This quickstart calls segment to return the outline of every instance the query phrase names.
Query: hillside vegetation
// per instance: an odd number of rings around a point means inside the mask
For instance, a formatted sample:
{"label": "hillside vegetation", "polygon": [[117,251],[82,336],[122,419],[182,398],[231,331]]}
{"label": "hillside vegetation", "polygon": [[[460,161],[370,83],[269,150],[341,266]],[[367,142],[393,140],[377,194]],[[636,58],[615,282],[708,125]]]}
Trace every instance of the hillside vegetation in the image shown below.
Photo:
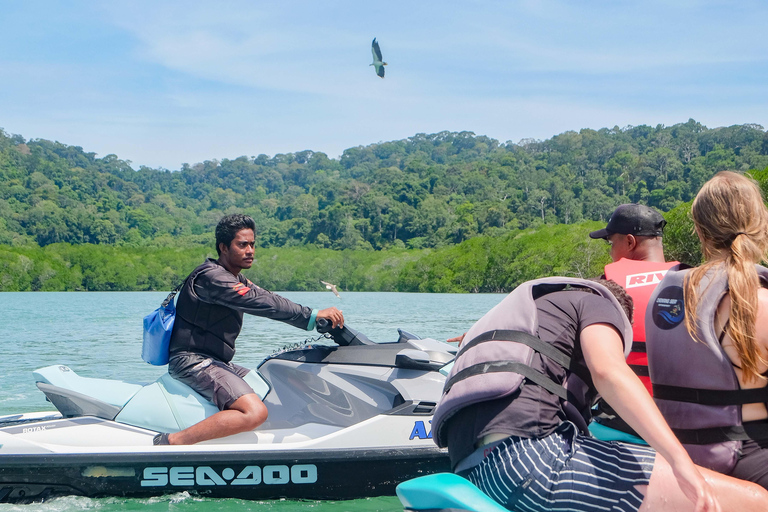
{"label": "hillside vegetation", "polygon": [[760,126],[751,124],[711,129],[691,120],[674,126],[646,126],[567,132],[544,141],[501,142],[469,132],[426,134],[346,150],[338,160],[313,151],[186,164],[178,171],[145,168],[136,169],[113,154],[101,158],[78,147],[0,132],[0,290],[85,289],[168,289],[213,250],[212,229],[224,213],[245,212],[256,219],[259,261],[252,272],[260,272],[257,281],[272,289],[317,289],[318,278],[337,280],[346,289],[422,291],[505,291],[522,279],[550,273],[591,274],[608,258],[605,247],[585,241],[591,222],[604,222],[618,203],[647,203],[680,220],[669,232],[668,245],[691,261],[700,256],[686,220],[685,205],[715,172],[726,169],[743,171],[768,169],[768,133]]}
{"label": "hillside vegetation", "polygon": [[481,234],[492,235],[549,224],[571,224],[587,220],[603,221],[620,202],[644,202],[665,212],[691,199],[703,183],[719,170],[765,169],[768,165],[768,134],[757,124],[708,129],[693,120],[673,126],[644,126],[563,133],[548,140],[504,143],[468,132],[420,134],[404,140],[348,149],[338,160],[311,151],[198,163],[173,172],[142,167],[138,171],[112,154],[99,158],[83,149],[44,140],[28,140],[0,132],[0,243],[12,245],[66,243],[75,244],[170,245],[180,240],[209,243],[212,227],[224,213],[242,210],[257,221],[258,243],[263,247],[311,245],[334,249],[426,248],[455,244]]}
{"label": "hillside vegetation", "polygon": [[[593,222],[570,226],[558,225],[507,233],[499,237],[479,236],[455,246],[448,246],[441,249],[391,249],[379,251],[335,250],[310,247],[258,248],[253,267],[243,273],[264,288],[275,290],[324,290],[319,280],[324,279],[338,284],[342,290],[367,291],[457,292],[503,292],[528,279],[554,274],[587,277],[599,275],[607,259],[607,245],[601,241],[588,240],[588,232],[603,225]],[[59,243],[41,247],[0,247],[0,291],[63,290],[113,291],[120,290],[170,290],[206,257],[215,257],[215,249],[198,246],[184,247],[136,247],[84,244],[74,245]]]}

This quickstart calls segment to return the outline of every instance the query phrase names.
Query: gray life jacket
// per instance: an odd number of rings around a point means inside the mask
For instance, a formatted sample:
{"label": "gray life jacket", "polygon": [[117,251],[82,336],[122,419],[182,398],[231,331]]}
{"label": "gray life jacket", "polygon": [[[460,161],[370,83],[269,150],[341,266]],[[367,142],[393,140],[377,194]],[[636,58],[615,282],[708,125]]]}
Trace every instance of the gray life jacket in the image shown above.
{"label": "gray life jacket", "polygon": [[[570,356],[537,337],[539,324],[535,299],[548,293],[564,290],[569,285],[589,288],[611,301],[618,310],[623,311],[617,300],[607,288],[595,282],[581,279],[561,277],[551,277],[526,282],[516,288],[471,327],[448,375],[441,399],[435,411],[432,422],[433,438],[438,446],[445,448],[447,435],[443,428],[452,416],[469,405],[506,397],[517,391],[526,380],[541,386],[560,397],[565,415],[585,433],[595,395],[589,372],[583,360],[572,361]],[[562,365],[567,370],[565,382],[557,384],[531,365],[535,351]],[[622,311],[624,321],[623,338],[626,358],[631,348],[632,326]]]}
{"label": "gray life jacket", "polygon": [[[714,328],[715,315],[719,304],[728,291],[726,270],[721,266],[714,269],[703,278],[700,285],[696,327],[698,342],[688,332],[685,326],[684,291],[684,279],[690,269],[680,270],[676,267],[668,272],[651,297],[646,314],[646,338],[650,375],[653,386],[654,400],[668,423],[695,463],[721,473],[730,474],[738,458],[742,441],[749,439],[768,439],[768,426],[742,424],[742,404],[768,402],[768,388],[741,390],[733,365],[721,346]],[[756,266],[762,285],[768,284],[768,268]]]}

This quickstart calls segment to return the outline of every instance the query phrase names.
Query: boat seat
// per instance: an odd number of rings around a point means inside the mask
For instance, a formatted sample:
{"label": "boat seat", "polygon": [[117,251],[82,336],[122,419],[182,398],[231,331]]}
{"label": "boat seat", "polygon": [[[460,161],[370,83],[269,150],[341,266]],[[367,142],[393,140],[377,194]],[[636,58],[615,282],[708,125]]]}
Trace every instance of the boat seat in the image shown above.
{"label": "boat seat", "polygon": [[[153,383],[143,387],[123,408],[115,418],[118,422],[161,432],[176,432],[189,427],[218,412],[218,408],[195,392],[188,386],[165,373]],[[270,386],[258,371],[252,370],[246,375],[244,379],[262,400],[270,390]]]}
{"label": "boat seat", "polygon": [[478,512],[508,512],[508,510],[497,503],[464,478],[452,473],[439,473],[416,478],[400,483],[396,488],[397,495],[407,511],[429,511],[436,512],[442,510]]}
{"label": "boat seat", "polygon": [[68,367],[63,365],[53,365],[35,370],[33,374],[37,384],[41,383],[77,393],[116,407],[121,408],[142,388],[142,384],[113,380],[84,377],[78,375]]}
{"label": "boat seat", "polygon": [[[65,417],[94,416],[160,432],[178,432],[219,411],[216,406],[199,395],[189,387],[165,373],[153,383],[145,385],[114,380],[81,377],[64,365],[54,365],[33,371],[38,387]],[[251,370],[244,379],[262,400],[270,392],[270,385],[257,371]]]}
{"label": "boat seat", "polygon": [[594,421],[590,423],[588,429],[594,438],[604,441],[617,441],[641,445],[649,445],[642,438],[611,428]]}

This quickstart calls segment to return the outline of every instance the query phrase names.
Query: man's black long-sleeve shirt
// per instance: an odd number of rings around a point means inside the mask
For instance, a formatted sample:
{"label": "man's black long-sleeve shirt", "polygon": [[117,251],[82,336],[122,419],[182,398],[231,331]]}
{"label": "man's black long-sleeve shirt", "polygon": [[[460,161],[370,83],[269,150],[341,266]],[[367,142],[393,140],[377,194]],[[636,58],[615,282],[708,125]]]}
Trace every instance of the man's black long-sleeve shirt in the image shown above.
{"label": "man's black long-sleeve shirt", "polygon": [[190,274],[180,292],[177,303],[177,312],[170,343],[170,353],[187,352],[200,353],[229,363],[235,354],[235,341],[242,327],[243,314],[246,313],[281,321],[302,329],[310,330],[314,328],[316,312],[309,308],[295,303],[281,296],[258,287],[241,274],[233,275],[215,259],[208,259]]}

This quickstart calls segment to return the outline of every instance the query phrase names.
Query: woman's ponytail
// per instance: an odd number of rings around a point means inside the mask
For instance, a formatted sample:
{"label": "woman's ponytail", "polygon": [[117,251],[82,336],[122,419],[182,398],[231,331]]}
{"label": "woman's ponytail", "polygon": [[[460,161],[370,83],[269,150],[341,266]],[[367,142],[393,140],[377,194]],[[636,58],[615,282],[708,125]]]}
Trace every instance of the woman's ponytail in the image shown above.
{"label": "woman's ponytail", "polygon": [[758,371],[758,366],[768,364],[756,343],[757,296],[760,283],[755,265],[764,260],[768,249],[768,213],[757,184],[745,176],[733,172],[725,171],[717,174],[702,187],[693,203],[691,211],[706,263],[690,272],[686,277],[684,285],[685,290],[686,328],[694,338],[698,339],[696,326],[698,296],[706,290],[700,290],[701,281],[708,273],[727,272],[731,307],[728,332],[739,357],[745,380],[749,381],[755,378],[763,378]]}

